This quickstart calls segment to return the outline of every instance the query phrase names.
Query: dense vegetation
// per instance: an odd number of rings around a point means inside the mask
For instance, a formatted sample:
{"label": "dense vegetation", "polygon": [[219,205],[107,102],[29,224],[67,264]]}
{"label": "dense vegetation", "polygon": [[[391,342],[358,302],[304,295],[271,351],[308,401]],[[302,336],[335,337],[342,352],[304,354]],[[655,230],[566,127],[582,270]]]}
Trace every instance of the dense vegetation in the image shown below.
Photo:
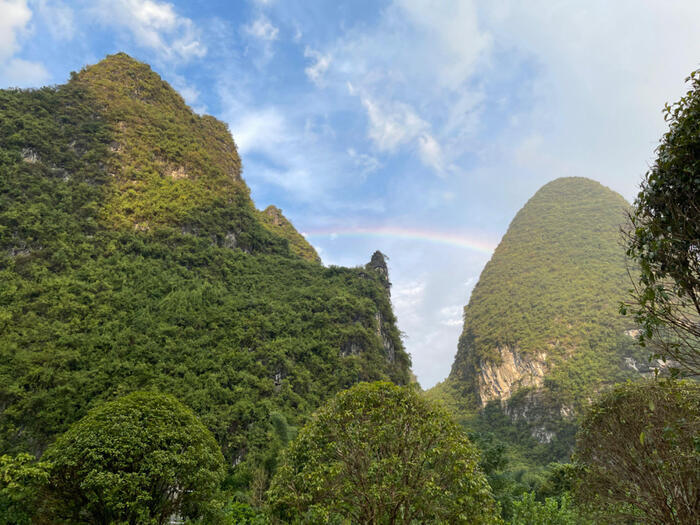
{"label": "dense vegetation", "polygon": [[[390,281],[381,251],[364,268],[324,268],[314,250],[275,206],[256,211],[241,175],[240,160],[226,126],[211,117],[198,117],[149,67],[120,54],[73,75],[67,85],[30,91],[0,90],[0,523],[164,523],[178,514],[196,523],[264,525],[274,521],[405,523],[484,523],[506,521],[511,524],[694,523],[698,513],[700,404],[697,384],[666,380],[639,381],[612,388],[613,383],[638,376],[646,356],[627,331],[641,321],[644,341],[675,325],[657,306],[668,298],[674,314],[692,315],[697,282],[698,134],[697,88],[667,111],[671,124],[633,210],[628,254],[642,263],[634,320],[617,314],[629,282],[618,231],[628,204],[618,195],[588,179],[560,179],[543,187],[517,215],[477,285],[465,313],[465,325],[451,377],[427,395],[447,402],[469,436],[446,413],[407,386],[411,376],[389,299]],[[543,385],[515,389],[505,403],[480,398],[478,375],[487,363],[498,364],[503,347],[526,359],[547,353]],[[696,338],[694,320],[663,348],[678,349],[679,336]],[[575,465],[567,462],[578,427]]]}
{"label": "dense vegetation", "polygon": [[700,70],[696,70],[685,80],[690,83],[690,91],[675,104],[666,106],[665,113],[670,129],[662,138],[655,163],[646,175],[630,215],[630,230],[627,237],[627,254],[641,267],[630,307],[636,319],[644,329],[640,335],[642,345],[649,342],[657,355],[671,361],[673,367],[687,375],[700,376],[700,204],[697,199],[700,189]]}
{"label": "dense vegetation", "polygon": [[286,523],[345,523],[347,519],[354,523],[370,523],[387,525],[421,523],[467,524],[498,523],[497,510],[485,478],[478,468],[478,452],[445,410],[423,399],[411,387],[400,387],[387,383],[364,383],[342,392],[315,414],[286,451],[269,493],[270,504],[276,515]]}
{"label": "dense vegetation", "polygon": [[291,252],[309,261],[321,263],[321,260],[316,251],[306,240],[293,226],[278,207],[271,205],[258,214],[264,226],[276,234],[288,240]]}
{"label": "dense vegetation", "polygon": [[42,458],[49,466],[50,477],[45,489],[46,501],[42,502],[42,513],[53,522],[74,525],[84,524],[136,523],[146,525],[163,525],[174,515],[195,518],[205,515],[224,475],[224,459],[214,438],[191,411],[171,396],[147,392],[135,392],[94,408],[82,419],[74,424],[50,446]]}
{"label": "dense vegetation", "polygon": [[[403,348],[381,274],[363,269],[326,268],[302,259],[289,251],[289,241],[262,225],[242,180],[235,147],[223,124],[193,114],[173,91],[144,65],[118,54],[74,76],[67,85],[30,91],[0,90],[0,452],[42,454],[46,447],[92,408],[135,390],[157,390],[172,394],[195,412],[218,441],[228,464],[228,487],[247,488],[255,478],[264,486],[283,442],[279,429],[302,424],[308,414],[333,393],[362,380],[389,380],[407,384],[409,359]],[[379,328],[393,345],[390,356],[377,335]]]}
{"label": "dense vegetation", "polygon": [[619,385],[596,402],[586,414],[577,437],[575,464],[579,471],[576,486],[576,493],[580,500],[589,504],[601,521],[606,523],[681,524],[697,523],[700,512],[700,455],[698,439],[700,435],[700,384],[693,382],[665,381],[644,381]]}
{"label": "dense vegetation", "polygon": [[[472,381],[481,361],[498,361],[498,347],[517,348],[523,355],[546,351],[551,368],[567,370],[552,380],[569,381],[561,387],[565,393],[581,394],[584,386],[590,387],[591,381],[619,368],[620,358],[616,351],[631,323],[618,314],[618,304],[625,296],[629,281],[623,252],[620,247],[620,228],[628,205],[622,197],[596,182],[581,178],[562,178],[549,183],[540,189],[517,214],[481,275],[464,313],[464,327],[450,378],[459,381]],[[572,364],[571,358],[580,362]]]}
{"label": "dense vegetation", "polygon": [[[581,178],[562,178],[549,183],[540,189],[517,214],[482,274],[464,311],[464,326],[450,377],[430,394],[433,398],[441,398],[459,413],[470,429],[481,432],[497,432],[523,452],[522,460],[533,465],[544,465],[551,461],[566,461],[571,451],[576,427],[572,418],[589,403],[591,394],[604,386],[638,376],[632,365],[643,369],[647,362],[647,353],[638,347],[628,331],[635,326],[633,320],[619,314],[619,305],[629,289],[629,277],[620,238],[620,227],[629,206],[621,196],[592,180]],[[500,366],[504,348],[510,350],[523,362],[536,361],[543,371],[537,387],[519,383],[516,376],[510,394],[501,394],[501,399],[509,403],[476,413],[490,398],[482,396],[485,380],[479,376],[485,366]],[[517,364],[528,378],[528,364]],[[528,433],[535,442],[523,447]]]}

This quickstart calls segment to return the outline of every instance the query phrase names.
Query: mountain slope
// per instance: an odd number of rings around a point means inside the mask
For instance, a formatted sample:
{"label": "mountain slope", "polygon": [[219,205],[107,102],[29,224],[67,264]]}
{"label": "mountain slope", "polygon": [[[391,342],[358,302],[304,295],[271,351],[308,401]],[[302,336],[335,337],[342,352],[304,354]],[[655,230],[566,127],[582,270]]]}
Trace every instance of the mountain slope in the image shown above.
{"label": "mountain slope", "polygon": [[[455,360],[447,382],[468,407],[482,407],[492,400],[507,402],[505,406],[512,419],[555,419],[572,415],[603,385],[632,376],[636,373],[629,364],[641,360],[630,336],[631,322],[618,313],[619,303],[625,298],[629,282],[619,231],[628,205],[621,196],[596,182],[585,178],[562,178],[551,182],[540,189],[517,214],[482,274],[464,311],[464,325]],[[544,442],[554,438],[553,431],[545,425],[537,431]]]}
{"label": "mountain slope", "polygon": [[321,263],[321,259],[316,251],[310,243],[298,232],[287,218],[282,214],[282,210],[270,204],[264,211],[260,212],[260,218],[264,226],[274,233],[288,240],[290,251],[308,261]]}
{"label": "mountain slope", "polygon": [[407,384],[410,362],[401,342],[382,274],[362,269],[327,268],[296,255],[288,236],[269,228],[253,205],[241,176],[239,155],[225,125],[210,117],[198,117],[148,66],[119,53],[74,75],[67,84],[42,90],[0,90],[0,453],[26,451],[40,454],[51,441],[95,405],[134,390],[158,390],[171,393],[194,409],[216,436],[231,467],[231,486],[249,486],[253,477],[271,472],[287,425],[296,426],[328,396],[360,380],[386,379]]}

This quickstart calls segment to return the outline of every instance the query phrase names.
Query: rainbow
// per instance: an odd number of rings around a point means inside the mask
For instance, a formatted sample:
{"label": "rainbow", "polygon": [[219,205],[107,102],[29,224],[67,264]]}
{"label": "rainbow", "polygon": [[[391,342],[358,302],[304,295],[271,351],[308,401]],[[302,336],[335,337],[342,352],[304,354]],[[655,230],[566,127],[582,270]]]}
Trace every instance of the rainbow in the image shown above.
{"label": "rainbow", "polygon": [[314,230],[304,232],[303,235],[310,240],[317,238],[328,238],[333,239],[340,238],[363,237],[388,238],[441,244],[459,247],[491,255],[496,247],[497,243],[475,236],[467,236],[444,232],[427,230],[391,227],[368,228],[356,227],[354,228],[345,228]]}

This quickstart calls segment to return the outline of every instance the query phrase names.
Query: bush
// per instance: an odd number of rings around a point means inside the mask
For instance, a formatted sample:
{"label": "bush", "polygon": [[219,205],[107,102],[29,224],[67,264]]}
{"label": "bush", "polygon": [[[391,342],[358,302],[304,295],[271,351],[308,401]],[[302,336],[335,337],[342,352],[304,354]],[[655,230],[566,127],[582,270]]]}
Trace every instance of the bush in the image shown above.
{"label": "bush", "polygon": [[700,433],[700,387],[697,383],[670,381],[643,381],[620,385],[592,406],[584,418],[578,435],[574,458],[579,477],[575,485],[575,493],[582,502],[591,504],[604,519],[609,519],[613,523],[623,523],[627,520],[645,523],[695,524],[700,512],[698,489],[700,485],[700,455],[698,451],[698,437]]}
{"label": "bush", "polygon": [[146,392],[137,392],[99,406],[76,423],[47,450],[43,458],[52,463],[50,489],[55,498],[54,519],[76,524],[89,523],[120,523],[163,524],[174,514],[195,518],[205,513],[223,477],[223,456],[212,435],[188,408],[169,395]]}
{"label": "bush", "polygon": [[268,493],[268,501],[276,518],[289,522],[334,523],[349,519],[356,523],[464,523],[477,524],[498,522],[498,511],[483,473],[478,469],[478,451],[443,409],[421,398],[413,389],[380,382],[360,384],[339,394],[315,414],[288,448]]}

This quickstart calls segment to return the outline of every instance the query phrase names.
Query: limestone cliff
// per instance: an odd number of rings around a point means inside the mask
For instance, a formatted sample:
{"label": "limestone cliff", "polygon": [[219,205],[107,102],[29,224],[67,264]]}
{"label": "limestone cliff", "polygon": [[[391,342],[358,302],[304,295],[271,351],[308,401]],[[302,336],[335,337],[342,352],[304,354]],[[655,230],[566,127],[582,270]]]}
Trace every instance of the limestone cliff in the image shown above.
{"label": "limestone cliff", "polygon": [[478,368],[478,395],[481,405],[485,406],[489,401],[509,399],[518,389],[525,387],[538,387],[542,385],[547,369],[547,355],[544,351],[535,355],[523,354],[518,349],[505,346],[497,349],[498,353],[498,358],[494,360],[480,360]]}
{"label": "limestone cliff", "polygon": [[629,280],[623,250],[620,245],[620,229],[628,204],[620,195],[592,180],[581,178],[562,178],[549,183],[539,190],[516,215],[490,260],[485,267],[464,311],[464,325],[452,370],[447,381],[474,410],[494,401],[499,402],[512,418],[531,421],[535,434],[545,441],[554,440],[552,425],[545,428],[539,418],[550,421],[571,416],[590,399],[590,395],[607,384],[635,376],[636,372],[625,363],[640,353],[629,334],[636,328],[630,319],[619,315],[618,305],[626,296]]}

